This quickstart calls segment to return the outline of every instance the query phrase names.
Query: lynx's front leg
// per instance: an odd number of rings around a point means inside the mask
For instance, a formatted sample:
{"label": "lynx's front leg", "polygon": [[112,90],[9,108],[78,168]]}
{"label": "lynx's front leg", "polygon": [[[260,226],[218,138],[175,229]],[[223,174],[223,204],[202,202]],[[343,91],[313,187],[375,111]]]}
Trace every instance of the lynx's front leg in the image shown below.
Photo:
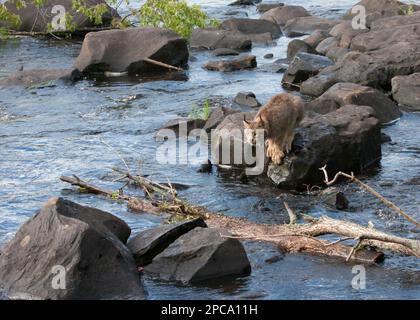
{"label": "lynx's front leg", "polygon": [[268,157],[270,157],[273,163],[277,165],[280,165],[285,155],[283,151],[283,141],[279,141],[273,140],[269,139],[271,140],[267,140],[268,144]]}

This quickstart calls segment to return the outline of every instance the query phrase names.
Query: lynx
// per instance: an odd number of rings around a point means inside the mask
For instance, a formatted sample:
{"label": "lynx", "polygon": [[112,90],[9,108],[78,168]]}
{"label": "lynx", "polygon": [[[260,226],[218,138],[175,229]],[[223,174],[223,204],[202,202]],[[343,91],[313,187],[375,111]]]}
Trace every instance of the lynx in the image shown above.
{"label": "lynx", "polygon": [[252,122],[248,122],[244,119],[245,137],[246,141],[252,145],[256,145],[256,136],[258,128],[264,130],[266,150],[267,157],[271,158],[272,162],[277,165],[281,164],[285,155],[291,151],[293,141],[295,135],[294,130],[300,123],[304,116],[304,111],[303,100],[299,97],[289,94],[280,94],[275,96],[264,106],[260,110]]}

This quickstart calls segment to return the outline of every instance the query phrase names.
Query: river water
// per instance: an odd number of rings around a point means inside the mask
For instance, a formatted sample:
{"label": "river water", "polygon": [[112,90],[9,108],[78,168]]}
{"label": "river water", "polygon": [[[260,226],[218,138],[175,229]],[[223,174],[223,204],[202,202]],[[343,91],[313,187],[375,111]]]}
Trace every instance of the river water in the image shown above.
{"label": "river water", "polygon": [[[269,185],[261,186],[251,181],[245,185],[237,177],[215,171],[211,174],[196,173],[198,165],[167,165],[156,163],[155,156],[157,144],[154,137],[157,130],[169,120],[189,114],[194,103],[213,97],[233,98],[238,91],[253,91],[262,103],[281,91],[281,74],[269,73],[259,69],[226,74],[205,71],[200,67],[212,57],[206,52],[191,52],[198,59],[190,64],[190,68],[183,79],[154,80],[148,79],[117,79],[102,82],[82,81],[73,86],[60,85],[42,88],[14,88],[0,89],[0,245],[11,239],[20,226],[51,196],[62,196],[76,202],[106,210],[124,219],[131,227],[134,233],[161,223],[161,219],[151,215],[138,215],[127,210],[126,205],[89,195],[79,194],[59,181],[59,176],[74,174],[110,189],[118,189],[122,183],[113,183],[112,166],[122,167],[122,156],[132,171],[147,175],[156,181],[177,183],[189,186],[179,194],[189,201],[229,215],[240,216],[262,223],[281,223],[289,221],[281,203],[286,199],[293,209],[316,216],[327,214],[332,217],[354,221],[366,225],[371,220],[377,228],[402,236],[420,239],[419,231],[379,203],[369,195],[350,185],[340,185],[350,201],[350,209],[345,212],[328,209],[316,199],[304,194],[290,194]],[[283,255],[272,245],[250,242],[245,244],[253,269],[251,276],[226,282],[214,282],[200,286],[188,286],[156,281],[146,277],[145,283],[151,299],[241,299],[246,298],[269,299],[388,299],[393,298],[420,299],[420,268],[418,259],[389,254],[383,264],[366,267],[366,290],[356,290],[351,287],[352,265],[324,258],[302,255]],[[383,158],[380,166],[362,179],[420,221],[420,114],[405,113],[398,123],[383,129],[392,138],[392,142],[383,145]],[[42,69],[70,67],[80,51],[81,43],[25,38],[0,42],[0,78],[16,71],[22,66],[26,69],[37,68]],[[302,5],[315,14],[327,17],[337,17],[350,7],[355,1],[316,0],[312,1],[294,0],[285,3]],[[201,4],[211,16],[223,18],[225,12],[233,9],[247,12],[250,17],[257,17],[255,8],[225,7],[230,1],[221,0],[201,1],[195,0],[189,2]],[[262,57],[267,53],[273,53],[276,59],[285,57],[289,38],[281,37],[274,46],[255,46],[252,51],[258,58],[259,67],[269,62]],[[266,262],[274,257],[275,263]]]}

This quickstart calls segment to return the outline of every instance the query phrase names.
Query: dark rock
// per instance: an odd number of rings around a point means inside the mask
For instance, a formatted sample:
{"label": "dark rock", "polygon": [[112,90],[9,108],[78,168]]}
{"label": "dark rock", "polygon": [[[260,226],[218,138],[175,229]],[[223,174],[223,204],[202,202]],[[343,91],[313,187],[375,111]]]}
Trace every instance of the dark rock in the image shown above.
{"label": "dark rock", "polygon": [[149,58],[174,66],[181,67],[187,66],[189,54],[186,40],[175,33],[168,30],[157,28],[127,28],[127,29],[93,32],[86,35],[80,54],[75,63],[75,68],[85,74],[100,72],[127,72],[130,74],[141,74],[146,72],[159,71],[168,71],[168,69],[156,66],[146,62],[142,59]]}
{"label": "dark rock", "polygon": [[270,10],[275,8],[284,6],[284,3],[262,3],[257,5],[257,11],[263,13],[264,13]]}
{"label": "dark rock", "polygon": [[381,135],[381,142],[384,143],[392,142],[392,140],[390,136],[382,132]]}
{"label": "dark rock", "polygon": [[376,116],[383,124],[388,123],[397,119],[402,115],[396,104],[383,93],[376,89],[352,83],[337,83],[326,91],[323,95],[307,104],[305,108],[322,114],[326,114],[336,110],[341,107],[349,104],[363,106],[370,106],[375,112]]}
{"label": "dark rock", "polygon": [[[36,297],[42,299],[144,299],[145,296],[135,264],[131,254],[124,244],[131,231],[124,222],[108,213],[95,209],[86,207],[61,199],[50,199],[41,211],[22,226],[12,241],[3,248],[0,260],[0,283],[10,295],[21,297]],[[57,273],[53,274],[53,269],[59,266],[65,267],[65,289],[58,290],[53,288],[53,281]]]}
{"label": "dark rock", "polygon": [[272,39],[277,39],[283,34],[279,26],[275,23],[270,21],[258,19],[229,19],[224,21],[223,21],[220,27],[221,29],[229,31],[237,32],[241,34],[252,35],[264,34],[268,33],[271,34]]}
{"label": "dark rock", "polygon": [[252,69],[257,67],[256,56],[250,55],[245,55],[238,58],[230,60],[210,61],[202,67],[206,69],[212,71],[227,72],[231,72],[246,69]]}
{"label": "dark rock", "polygon": [[304,8],[300,6],[282,6],[270,10],[264,13],[261,17],[261,19],[268,20],[278,24],[278,25],[283,26],[288,22],[288,20],[298,17],[301,17],[310,16],[310,13]]}
{"label": "dark rock", "polygon": [[[19,31],[34,32],[46,32],[49,24],[57,14],[52,13],[52,8],[56,5],[62,5],[65,9],[67,14],[70,14],[77,26],[76,30],[80,30],[86,28],[110,26],[113,18],[120,18],[116,10],[112,9],[104,0],[88,0],[84,1],[84,5],[90,6],[105,5],[107,10],[102,17],[102,22],[100,25],[96,25],[83,14],[73,9],[72,0],[65,0],[45,1],[41,8],[38,8],[33,0],[26,1],[26,7],[17,10],[15,1],[9,0],[4,4],[8,11],[10,13],[19,15],[21,23],[17,30]],[[0,23],[0,26],[5,26],[5,23]],[[42,18],[40,15],[42,11]]]}
{"label": "dark rock", "polygon": [[349,206],[349,202],[344,193],[340,191],[336,188],[327,188],[321,192],[321,201],[331,208],[334,208],[338,210],[347,210]]}
{"label": "dark rock", "polygon": [[261,65],[259,68],[259,70],[266,72],[277,73],[284,73],[287,69],[289,67],[290,61],[289,59],[279,59],[273,62],[273,63]]}
{"label": "dark rock", "polygon": [[219,49],[215,49],[212,53],[213,56],[236,56],[240,54],[238,51],[230,49],[224,48],[217,48]]}
{"label": "dark rock", "polygon": [[[161,129],[166,130],[164,129],[171,130],[177,135],[175,136],[185,136],[181,134],[185,133],[187,136],[192,130],[199,129],[203,129],[206,124],[206,120],[201,119],[185,118],[181,118],[177,119],[174,119],[167,122]],[[156,134],[156,138],[158,138],[162,139],[166,136],[164,131],[160,131]]]}
{"label": "dark rock", "polygon": [[215,229],[199,228],[195,229],[180,237],[159,255],[154,258],[152,263],[145,268],[145,271],[163,280],[178,281],[185,283],[190,283],[213,279],[228,276],[232,277],[249,275],[251,271],[251,267],[244,248],[240,242],[236,239],[228,238],[222,238],[219,230]]}
{"label": "dark rock", "polygon": [[263,0],[237,0],[232,3],[229,4],[229,6],[239,6],[254,5],[261,2]]}
{"label": "dark rock", "polygon": [[325,30],[314,30],[316,31],[312,32],[310,36],[304,39],[304,40],[307,44],[313,48],[316,48],[320,42],[331,36],[327,33],[329,32]]}
{"label": "dark rock", "polygon": [[274,54],[270,53],[266,54],[264,56],[265,59],[272,59],[274,56]]}
{"label": "dark rock", "polygon": [[219,107],[215,109],[212,112],[203,129],[209,132],[213,129],[215,129],[225,118],[227,116],[234,113],[239,112],[236,110],[234,110],[230,108],[223,107]]}
{"label": "dark rock", "polygon": [[314,54],[317,54],[317,52],[314,48],[309,45],[304,41],[299,39],[295,39],[291,41],[290,41],[288,45],[287,54],[287,58],[291,60],[294,58],[297,53],[302,52]]}
{"label": "dark rock", "polygon": [[402,105],[408,107],[408,110],[416,111],[420,111],[420,73],[415,73],[408,76],[399,76],[392,78],[392,93],[393,99]]}
{"label": "dark rock", "polygon": [[199,169],[196,171],[199,173],[212,173],[213,166],[211,162],[211,161],[208,160],[207,163],[205,163],[201,164]]}
{"label": "dark rock", "polygon": [[143,231],[134,237],[129,241],[127,246],[131,251],[138,266],[145,266],[151,263],[154,257],[155,257],[162,252],[171,244],[180,237],[197,227],[207,228],[207,226],[202,218],[170,225],[165,225]]}
{"label": "dark rock", "polygon": [[239,92],[234,99],[234,102],[239,105],[242,106],[254,108],[262,106],[256,98],[255,94],[251,92]]}
{"label": "dark rock", "polygon": [[5,78],[0,80],[0,87],[13,86],[24,86],[28,87],[45,85],[47,86],[58,81],[62,81],[66,83],[71,83],[77,80],[81,79],[81,74],[76,70],[27,70],[23,71],[19,71]]}
{"label": "dark rock", "polygon": [[289,66],[283,77],[282,83],[286,84],[298,84],[317,74],[320,70],[334,64],[329,58],[318,55],[301,52],[297,53],[292,62]]}
{"label": "dark rock", "polygon": [[332,29],[335,25],[339,23],[339,21],[335,20],[326,19],[313,16],[305,16],[303,17],[298,17],[288,20],[283,29],[283,33],[288,37],[297,37],[305,35],[309,35],[316,30],[324,30],[328,31]]}
{"label": "dark rock", "polygon": [[318,169],[326,165],[331,176],[339,171],[361,173],[367,168],[378,163],[381,158],[381,134],[380,125],[371,108],[366,106],[358,106],[348,105],[326,115],[313,118],[306,118],[296,132],[296,137],[293,143],[292,153],[286,156],[284,162],[281,166],[269,165],[267,175],[278,185],[284,188],[305,189],[304,185],[322,185],[324,178],[323,173]]}
{"label": "dark rock", "polygon": [[192,34],[190,41],[191,48],[213,50],[220,48],[224,48],[236,50],[250,50],[252,47],[252,41],[250,36],[236,32],[229,31],[225,30],[213,29],[195,29]]}

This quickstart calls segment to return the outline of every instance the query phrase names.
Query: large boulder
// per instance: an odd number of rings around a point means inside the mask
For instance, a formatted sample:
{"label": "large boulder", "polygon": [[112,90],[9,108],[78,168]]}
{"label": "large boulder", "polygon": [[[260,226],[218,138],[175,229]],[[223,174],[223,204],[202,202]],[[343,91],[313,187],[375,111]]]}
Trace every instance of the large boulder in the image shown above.
{"label": "large boulder", "polygon": [[368,29],[354,29],[352,26],[352,22],[350,21],[344,21],[334,26],[330,31],[330,35],[334,37],[337,41],[337,46],[343,48],[349,48],[351,45],[353,38],[360,34],[366,33],[370,30]]}
{"label": "large boulder", "polygon": [[314,48],[316,48],[320,42],[324,40],[330,36],[328,31],[324,30],[315,30],[306,38],[304,40],[308,45]]}
{"label": "large boulder", "polygon": [[[4,4],[10,13],[19,15],[21,22],[20,26],[18,28],[19,31],[34,32],[46,32],[50,23],[52,22],[57,13],[51,13],[54,6],[60,5],[64,7],[66,13],[71,15],[77,26],[76,30],[95,27],[95,25],[87,16],[80,12],[73,9],[73,0],[54,0],[44,1],[44,4],[39,8],[35,5],[35,1],[33,0],[26,1],[26,7],[17,10],[15,1],[9,0]],[[83,4],[90,7],[101,5],[106,5],[107,11],[102,16],[102,22],[99,26],[110,26],[113,19],[120,19],[120,17],[116,11],[108,5],[106,1],[102,0],[84,0]],[[0,23],[0,26],[5,24]]]}
{"label": "large boulder", "polygon": [[282,80],[283,84],[298,84],[317,74],[321,70],[325,68],[334,64],[329,58],[319,55],[302,52],[297,53],[284,75]]}
{"label": "large boulder", "polygon": [[332,29],[336,25],[341,21],[328,19],[312,16],[307,16],[305,17],[299,17],[288,20],[286,24],[283,29],[284,34],[288,37],[297,37],[305,35],[309,35],[316,30],[323,30],[328,31]]}
{"label": "large boulder", "polygon": [[420,111],[420,73],[416,73],[408,76],[398,76],[393,78],[391,82],[392,84],[392,95],[394,100],[400,104],[405,106],[409,110]]}
{"label": "large boulder", "polygon": [[84,40],[80,54],[75,63],[74,67],[84,74],[111,72],[127,72],[135,75],[155,71],[167,71],[168,69],[143,61],[146,57],[160,62],[179,67],[183,67],[187,65],[189,56],[186,40],[181,37],[172,31],[159,28],[129,28],[121,30],[112,30],[88,33]]}
{"label": "large boulder", "polygon": [[0,80],[0,87],[15,86],[20,86],[33,87],[38,86],[49,85],[58,81],[62,81],[66,83],[70,83],[77,80],[81,79],[81,74],[76,70],[65,70],[57,69],[45,70],[35,69],[33,70],[19,71],[7,77]]}
{"label": "large boulder", "polygon": [[236,32],[243,34],[252,35],[264,34],[268,33],[272,35],[272,39],[277,39],[283,34],[279,26],[275,23],[267,20],[257,19],[229,19],[224,21],[223,21],[220,27],[221,29]]}
{"label": "large boulder", "polygon": [[145,267],[145,271],[160,279],[171,281],[177,281],[185,283],[191,283],[229,276],[234,277],[250,275],[251,267],[244,248],[242,244],[236,239],[221,237],[221,230],[204,228],[196,228],[179,238],[160,254],[154,258],[152,263]]}
{"label": "large boulder", "polygon": [[165,225],[143,231],[134,237],[129,241],[127,246],[131,251],[138,266],[145,266],[151,263],[154,257],[161,253],[163,251],[171,244],[180,237],[197,227],[207,228],[207,226],[202,218],[192,220],[169,225]]}
{"label": "large boulder", "polygon": [[132,231],[123,221],[112,215],[103,211],[83,206],[61,199],[54,198],[47,202],[40,212],[23,225],[12,240],[3,248],[0,258],[0,284],[11,296],[24,298],[29,296],[44,299],[144,299],[145,295],[141,284],[138,272],[131,253],[124,244]]}
{"label": "large boulder", "polygon": [[[412,4],[406,4],[402,2],[395,0],[363,0],[359,2],[354,6],[362,6],[365,8],[367,16],[366,19],[368,28],[371,25],[372,21],[383,18],[386,18],[398,15],[407,15],[412,11],[416,11],[420,10],[420,6]],[[358,13],[353,13],[351,8],[343,17],[343,19],[348,20],[352,20]]]}
{"label": "large boulder", "polygon": [[257,63],[256,56],[252,55],[244,55],[237,58],[228,60],[228,59],[219,60],[215,61],[210,61],[206,63],[202,68],[212,71],[226,72],[230,72],[247,69],[252,69],[257,67]]}
{"label": "large boulder", "polygon": [[376,89],[352,83],[337,83],[329,89],[322,95],[318,98],[310,102],[306,106],[307,110],[314,111],[321,114],[326,114],[346,105],[370,106],[375,112],[376,117],[384,124],[396,120],[401,116],[401,112],[396,104],[382,92]]}
{"label": "large boulder", "polygon": [[292,60],[295,56],[297,53],[302,52],[316,54],[317,52],[313,47],[303,40],[297,39],[293,39],[295,40],[290,41],[288,45],[287,52],[287,59],[288,59]]}
{"label": "large boulder", "polygon": [[375,116],[374,110],[366,106],[346,105],[333,112],[312,118],[305,118],[297,132],[293,145],[292,153],[286,156],[282,165],[278,166],[270,164],[268,168],[267,175],[274,183],[283,188],[306,189],[305,186],[322,185],[324,180],[323,173],[318,169],[326,165],[331,176],[339,171],[360,173],[369,167],[378,163],[381,158],[381,133],[379,121]]}
{"label": "large boulder", "polygon": [[289,20],[294,18],[301,17],[310,16],[310,14],[304,7],[298,6],[282,6],[270,10],[264,13],[261,17],[261,19],[268,20],[273,22],[281,26],[285,26],[288,21]]}
{"label": "large boulder", "polygon": [[229,31],[225,30],[213,29],[202,29],[197,28],[193,32],[190,39],[190,44],[191,48],[198,49],[213,50],[221,48],[231,49],[236,50],[248,50],[252,48],[252,41],[250,36],[236,32]]}

